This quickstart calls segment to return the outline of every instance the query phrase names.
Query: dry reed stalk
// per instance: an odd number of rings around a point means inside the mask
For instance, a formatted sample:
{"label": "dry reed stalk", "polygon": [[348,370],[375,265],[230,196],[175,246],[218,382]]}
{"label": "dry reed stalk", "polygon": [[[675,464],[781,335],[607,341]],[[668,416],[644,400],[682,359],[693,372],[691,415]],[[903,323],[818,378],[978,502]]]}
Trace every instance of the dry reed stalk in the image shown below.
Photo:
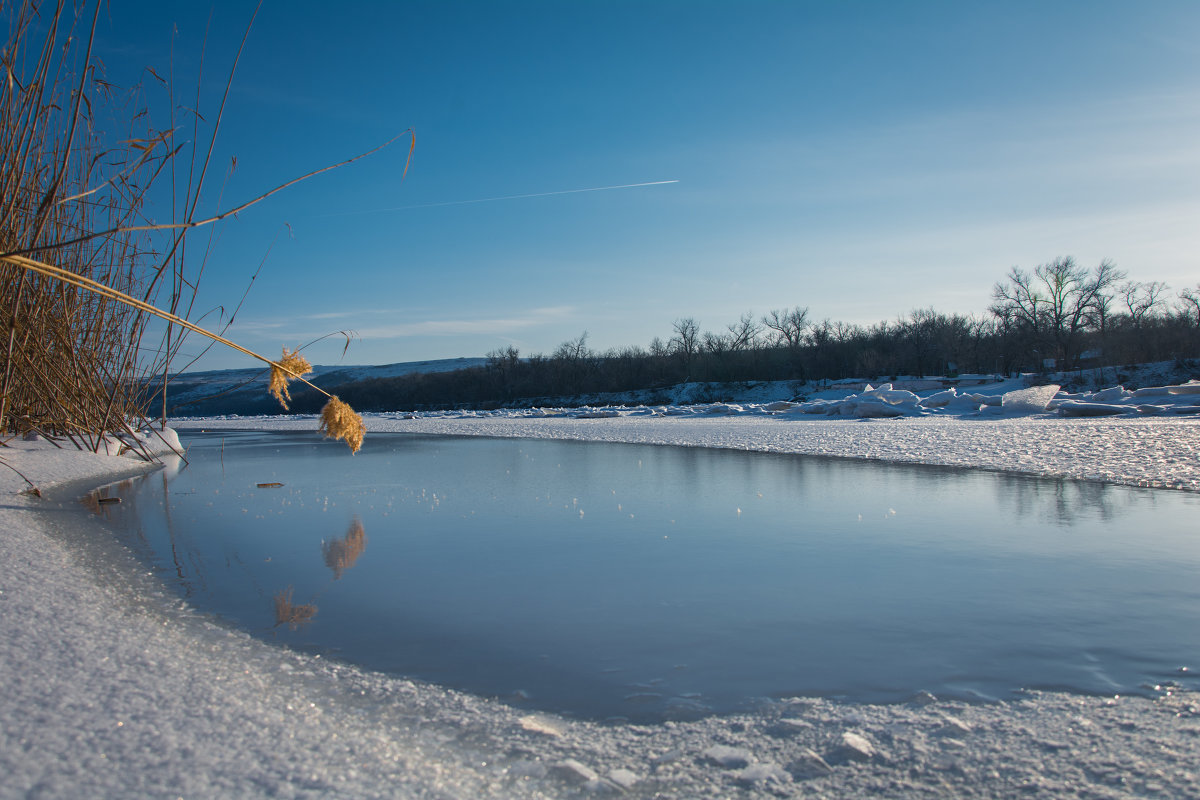
{"label": "dry reed stalk", "polygon": [[[0,436],[34,431],[98,451],[108,432],[126,433],[148,423],[149,376],[161,375],[165,426],[167,374],[186,334],[197,333],[266,362],[284,378],[277,396],[287,398],[287,375],[301,380],[298,361],[275,363],[189,322],[203,266],[185,268],[186,232],[226,218],[301,180],[363,158],[413,131],[406,131],[380,147],[285,183],[248,201],[206,217],[197,210],[225,103],[223,97],[210,132],[200,130],[201,115],[193,112],[190,152],[174,142],[178,104],[168,80],[170,125],[155,130],[138,86],[129,92],[129,112],[91,54],[102,0],[51,3],[47,0],[11,0],[0,17],[0,119]],[[169,224],[152,224],[144,205],[158,177],[169,178],[171,207],[181,211]],[[142,347],[153,315],[168,321],[158,349]],[[226,99],[246,39],[244,35],[224,90]],[[184,182],[175,183],[179,153],[184,152]],[[155,307],[160,289],[171,294],[162,311]],[[406,174],[415,145],[414,135],[404,169]]]}
{"label": "dry reed stalk", "polygon": [[17,474],[29,487],[21,492],[21,494],[29,494],[38,497],[42,496],[39,488],[25,475],[13,466],[2,461],[0,461],[0,465],[7,467]]}
{"label": "dry reed stalk", "polygon": [[[86,243],[64,244],[91,231],[124,228],[144,220],[143,200],[154,177],[169,157],[166,134],[145,133],[138,127],[146,124],[139,109],[127,118],[128,129],[107,137],[100,125],[114,93],[92,60],[92,45],[101,2],[80,16],[89,2],[51,4],[30,0],[4,4],[7,38],[0,50],[0,237],[0,254],[26,253],[37,260],[67,265],[73,274],[108,285],[128,295],[143,292],[150,242],[121,232]],[[128,433],[145,415],[137,361],[145,317],[138,310],[6,262],[0,264],[0,431],[33,432],[66,438],[81,447],[100,449],[105,432]],[[117,146],[104,147],[104,139],[121,140]],[[96,173],[113,170],[106,180]]]}
{"label": "dry reed stalk", "polygon": [[[345,439],[353,454],[360,449],[366,430],[362,418],[348,405],[318,386],[301,377],[293,368],[272,360],[178,316],[165,311],[97,282],[56,267],[21,256],[0,255],[0,263],[7,263],[46,277],[51,277],[69,285],[87,290],[179,325],[189,331],[206,337],[266,363],[275,371],[288,374],[330,398],[322,411],[320,428],[328,438]],[[301,356],[297,362],[293,353],[293,367],[309,364]]]}

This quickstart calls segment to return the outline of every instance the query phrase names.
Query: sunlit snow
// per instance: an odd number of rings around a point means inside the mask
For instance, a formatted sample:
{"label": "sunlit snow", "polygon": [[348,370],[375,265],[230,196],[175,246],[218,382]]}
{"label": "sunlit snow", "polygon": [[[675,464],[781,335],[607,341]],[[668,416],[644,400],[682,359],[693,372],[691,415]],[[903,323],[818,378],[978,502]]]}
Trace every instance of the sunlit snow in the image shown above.
{"label": "sunlit snow", "polygon": [[[1176,675],[1137,699],[1031,692],[1018,701],[972,705],[920,693],[897,706],[845,705],[815,697],[772,701],[753,713],[658,725],[601,724],[522,712],[499,703],[288,652],[207,620],[176,600],[101,534],[70,533],[79,516],[55,510],[52,489],[76,481],[100,482],[147,469],[128,456],[98,455],[13,439],[0,452],[0,458],[39,486],[47,499],[18,495],[27,485],[13,470],[0,467],[5,502],[0,510],[0,645],[0,796],[217,796],[558,797],[609,793],[645,797],[910,796],[1183,797],[1195,792],[1195,743],[1200,733],[1200,698],[1193,690],[1196,665],[1180,664]],[[623,441],[803,453],[1005,470],[1200,491],[1198,383],[1156,389],[1068,395],[1014,385],[941,388],[859,385],[797,403],[776,396],[754,403],[367,415],[368,430]],[[316,429],[314,418],[277,418],[180,421],[184,427]]]}

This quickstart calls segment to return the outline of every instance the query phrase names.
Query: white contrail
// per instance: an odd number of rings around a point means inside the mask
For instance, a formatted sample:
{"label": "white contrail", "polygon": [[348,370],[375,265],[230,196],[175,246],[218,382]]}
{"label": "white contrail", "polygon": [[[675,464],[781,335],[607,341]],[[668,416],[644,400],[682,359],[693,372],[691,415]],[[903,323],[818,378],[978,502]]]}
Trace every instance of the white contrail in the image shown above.
{"label": "white contrail", "polygon": [[450,201],[357,211],[328,215],[331,216],[396,211],[480,203],[568,194],[643,187],[680,183],[679,179],[664,180],[618,185],[574,189],[464,200]]}

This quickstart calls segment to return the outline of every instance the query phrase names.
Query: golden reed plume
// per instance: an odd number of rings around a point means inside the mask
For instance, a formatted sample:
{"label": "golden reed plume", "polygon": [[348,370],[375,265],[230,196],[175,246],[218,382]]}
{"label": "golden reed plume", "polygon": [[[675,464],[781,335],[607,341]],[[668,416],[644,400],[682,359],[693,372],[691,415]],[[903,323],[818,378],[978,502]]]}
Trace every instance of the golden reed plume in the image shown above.
{"label": "golden reed plume", "polygon": [[285,345],[279,361],[271,365],[268,391],[278,400],[285,410],[289,410],[287,402],[292,400],[286,384],[289,379],[302,377],[312,371],[311,363],[297,351],[289,352]]}
{"label": "golden reed plume", "polygon": [[356,453],[360,449],[366,430],[362,417],[353,411],[351,407],[335,396],[330,396],[330,399],[321,410],[320,429],[327,437],[345,440],[352,453]]}

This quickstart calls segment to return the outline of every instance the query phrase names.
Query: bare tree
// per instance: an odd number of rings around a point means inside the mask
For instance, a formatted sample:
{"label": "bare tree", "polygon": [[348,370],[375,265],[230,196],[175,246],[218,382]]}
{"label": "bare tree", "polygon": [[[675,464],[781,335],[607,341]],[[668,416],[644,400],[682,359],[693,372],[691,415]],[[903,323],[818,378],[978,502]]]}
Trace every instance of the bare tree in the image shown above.
{"label": "bare tree", "polygon": [[808,333],[810,326],[808,319],[809,308],[797,306],[793,308],[773,309],[760,320],[768,332],[767,337],[769,344],[782,350],[789,377],[803,381],[806,377],[805,361],[802,351],[807,342]]}
{"label": "bare tree", "polygon": [[1197,328],[1200,328],[1200,282],[1194,289],[1188,288],[1180,291],[1178,296],[1179,300],[1179,306],[1181,313],[1189,316],[1195,315]]}
{"label": "bare tree", "polygon": [[486,354],[488,368],[500,369],[514,365],[519,361],[519,350],[511,344],[505,347],[493,350]]}
{"label": "bare tree", "polygon": [[896,331],[903,339],[909,350],[913,368],[918,377],[924,377],[927,371],[932,366],[935,336],[946,323],[945,318],[938,314],[933,307],[922,309],[916,309],[911,312],[908,320],[900,320],[896,327]]}
{"label": "bare tree", "polygon": [[730,346],[731,340],[727,336],[706,331],[703,335],[702,340],[704,350],[713,355],[719,356],[732,348]]}
{"label": "bare tree", "polygon": [[1035,279],[1033,275],[1014,266],[1009,272],[1007,282],[998,282],[993,288],[993,303],[989,310],[1007,325],[1025,327],[1035,331],[1040,331],[1043,319],[1042,306],[1047,302],[1035,287]]}
{"label": "bare tree", "polygon": [[751,312],[746,312],[740,317],[739,322],[726,326],[730,333],[728,340],[729,349],[735,351],[754,349],[758,346],[762,328]]}
{"label": "bare tree", "polygon": [[691,372],[694,359],[699,351],[700,343],[700,334],[698,324],[694,318],[689,317],[676,320],[673,324],[674,335],[670,341],[672,351],[683,358],[689,377]]}
{"label": "bare tree", "polygon": [[1080,335],[1106,297],[1110,299],[1113,286],[1125,277],[1125,273],[1117,269],[1114,263],[1106,259],[1091,271],[1078,265],[1070,256],[1037,266],[1032,274],[1016,267],[1011,270],[1007,281],[995,284],[991,312],[1005,322],[1024,328],[1053,348],[1054,354],[1062,366],[1067,366],[1075,356]]}
{"label": "bare tree", "polygon": [[552,357],[561,360],[571,362],[578,362],[592,355],[586,344],[588,336],[588,332],[584,331],[578,338],[563,342],[555,351]]}
{"label": "bare tree", "polygon": [[511,344],[503,348],[497,348],[487,354],[486,370],[494,377],[494,384],[501,396],[507,398],[511,393],[515,374],[520,362],[519,350]]}
{"label": "bare tree", "polygon": [[583,382],[594,370],[595,355],[586,345],[588,334],[585,330],[578,338],[561,343],[550,357],[550,366],[554,375],[552,382],[555,391],[577,393],[583,391]]}
{"label": "bare tree", "polygon": [[1152,314],[1154,308],[1162,303],[1164,299],[1163,295],[1169,287],[1166,283],[1159,281],[1144,283],[1130,281],[1120,286],[1120,292],[1129,313],[1130,320],[1135,328],[1140,327],[1147,316]]}
{"label": "bare tree", "polygon": [[1106,289],[1097,294],[1088,313],[1087,325],[1100,333],[1102,340],[1108,332],[1109,321],[1113,314],[1113,306],[1116,295],[1113,291]]}
{"label": "bare tree", "polygon": [[804,342],[806,332],[809,327],[808,316],[809,311],[807,307],[798,307],[771,310],[761,321],[769,330],[773,331],[772,338],[775,344],[793,349],[799,348]]}
{"label": "bare tree", "polygon": [[841,343],[848,343],[861,334],[862,330],[859,326],[841,321],[835,321],[831,329],[834,341]]}

